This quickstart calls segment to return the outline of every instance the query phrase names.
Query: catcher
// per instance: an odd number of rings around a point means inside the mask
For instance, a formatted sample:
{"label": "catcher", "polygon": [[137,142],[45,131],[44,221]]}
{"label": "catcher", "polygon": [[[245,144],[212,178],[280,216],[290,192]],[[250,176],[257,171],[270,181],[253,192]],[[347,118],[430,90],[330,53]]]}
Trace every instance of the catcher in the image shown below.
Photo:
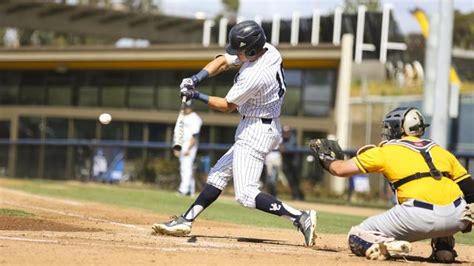
{"label": "catcher", "polygon": [[352,159],[344,160],[344,155],[337,142],[324,139],[315,139],[310,142],[310,148],[317,156],[323,167],[333,175],[345,177],[360,173],[381,172],[391,184],[399,204],[384,213],[370,217],[357,226],[352,227],[348,235],[348,242],[350,249],[355,255],[380,260],[407,255],[411,250],[411,242],[427,239],[431,238],[432,254],[430,258],[437,262],[449,263],[454,262],[457,255],[454,249],[455,241],[453,235],[459,231],[470,232],[474,221],[474,181],[457,159],[449,152],[430,140],[421,138],[428,126],[418,109],[411,107],[399,107],[388,113],[382,123],[382,141],[379,146],[369,145],[362,147]]}

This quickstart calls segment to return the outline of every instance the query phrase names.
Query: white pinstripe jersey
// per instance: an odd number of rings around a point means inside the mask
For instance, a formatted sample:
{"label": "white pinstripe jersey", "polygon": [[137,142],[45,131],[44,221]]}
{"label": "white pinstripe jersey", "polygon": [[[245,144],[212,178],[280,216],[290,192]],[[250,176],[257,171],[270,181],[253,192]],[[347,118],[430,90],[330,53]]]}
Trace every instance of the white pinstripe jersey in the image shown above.
{"label": "white pinstripe jersey", "polygon": [[[284,73],[282,65],[282,59],[278,50],[267,42],[264,47],[267,51],[256,60],[252,62],[248,61],[244,62],[235,77],[233,86],[229,91],[225,97],[227,101],[236,104],[238,112],[243,116],[249,117],[272,118],[279,118],[286,89],[284,79]],[[235,55],[231,63],[237,65],[241,63]],[[227,54],[225,58],[230,58]]]}

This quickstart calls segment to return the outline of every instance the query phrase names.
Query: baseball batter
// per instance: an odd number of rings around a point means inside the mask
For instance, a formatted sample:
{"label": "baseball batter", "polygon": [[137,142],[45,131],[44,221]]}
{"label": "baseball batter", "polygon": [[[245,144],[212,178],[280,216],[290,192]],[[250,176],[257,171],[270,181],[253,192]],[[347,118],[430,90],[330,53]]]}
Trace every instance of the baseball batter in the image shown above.
{"label": "baseball batter", "polygon": [[[276,48],[266,42],[265,34],[260,25],[253,21],[245,21],[235,25],[229,32],[229,43],[226,47],[226,54],[218,56],[208,64],[197,74],[183,80],[181,84],[181,96],[199,100],[207,104],[210,108],[224,112],[238,111],[240,115],[240,121],[235,134],[235,143],[218,161],[211,170],[206,185],[196,200],[185,213],[167,223],[154,224],[153,228],[157,233],[178,236],[190,234],[192,223],[202,211],[215,201],[232,178],[234,182],[235,198],[244,207],[255,208],[268,213],[288,218],[303,233],[306,246],[315,245],[316,214],[315,210],[301,211],[291,207],[268,194],[260,191],[260,185],[259,181],[263,168],[265,156],[280,143],[281,127],[279,117],[286,90],[281,56]],[[209,76],[214,76],[228,69],[233,66],[241,67],[234,79],[234,84],[225,97],[209,96],[199,92],[195,88],[198,83]]]}
{"label": "baseball batter", "polygon": [[202,120],[199,115],[192,110],[192,101],[187,101],[185,104],[183,124],[183,144],[181,152],[175,150],[175,155],[179,158],[180,164],[180,170],[181,182],[178,189],[178,194],[185,196],[190,196],[194,195],[195,191],[195,180],[193,174],[193,165],[196,155],[198,148],[198,141],[200,130],[202,124]]}
{"label": "baseball batter", "polygon": [[426,124],[422,114],[414,107],[401,107],[393,110],[386,115],[382,124],[382,137],[383,141],[377,148],[373,145],[361,148],[355,157],[349,160],[336,160],[332,157],[331,152],[321,152],[324,148],[318,145],[317,141],[311,143],[311,148],[317,152],[320,160],[326,169],[336,176],[349,176],[360,173],[380,172],[391,183],[398,200],[399,204],[384,213],[368,218],[357,226],[352,227],[348,235],[349,247],[354,254],[372,259],[386,259],[392,256],[404,256],[411,251],[411,242],[432,238],[432,259],[438,262],[452,263],[457,255],[454,249],[454,234],[460,231],[467,232],[471,230],[474,219],[474,182],[471,177],[454,156],[449,152],[430,140],[421,138],[429,124]]}

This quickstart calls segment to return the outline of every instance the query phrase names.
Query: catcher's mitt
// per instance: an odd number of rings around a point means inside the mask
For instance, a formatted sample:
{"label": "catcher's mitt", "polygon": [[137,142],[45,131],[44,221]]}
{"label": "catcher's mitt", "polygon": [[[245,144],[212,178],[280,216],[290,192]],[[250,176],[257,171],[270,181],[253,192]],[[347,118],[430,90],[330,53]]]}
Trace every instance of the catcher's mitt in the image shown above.
{"label": "catcher's mitt", "polygon": [[331,163],[337,160],[344,160],[345,158],[343,151],[339,144],[336,140],[322,139],[312,139],[309,144],[310,149],[313,151],[319,160],[323,168],[328,171]]}

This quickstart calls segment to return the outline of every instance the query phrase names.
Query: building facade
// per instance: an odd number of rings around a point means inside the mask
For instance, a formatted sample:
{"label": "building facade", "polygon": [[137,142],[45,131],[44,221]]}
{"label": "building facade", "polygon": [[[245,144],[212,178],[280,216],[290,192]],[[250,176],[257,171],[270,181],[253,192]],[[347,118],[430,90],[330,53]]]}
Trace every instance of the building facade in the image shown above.
{"label": "building facade", "polygon": [[[222,47],[162,46],[158,48],[130,49],[108,48],[51,48],[37,49],[25,48],[0,50],[0,170],[6,176],[51,178],[56,179],[73,178],[92,172],[93,157],[99,148],[112,153],[119,149],[127,161],[153,157],[169,158],[173,129],[179,107],[179,86],[181,79],[189,76],[202,68],[211,58],[222,52]],[[310,46],[300,45],[296,47],[280,45],[284,62],[287,91],[281,117],[282,123],[295,129],[298,142],[302,146],[309,138],[323,137],[335,130],[334,109],[341,50],[340,46],[328,45]],[[195,103],[195,109],[203,119],[204,123],[200,136],[201,154],[208,154],[215,160],[233,141],[234,132],[240,116],[236,113],[226,114],[213,111],[201,103]],[[231,87],[235,71],[231,71],[207,80],[200,85],[200,90],[211,95],[224,96]],[[104,112],[110,113],[114,119],[107,125],[99,124],[97,117]]]}

